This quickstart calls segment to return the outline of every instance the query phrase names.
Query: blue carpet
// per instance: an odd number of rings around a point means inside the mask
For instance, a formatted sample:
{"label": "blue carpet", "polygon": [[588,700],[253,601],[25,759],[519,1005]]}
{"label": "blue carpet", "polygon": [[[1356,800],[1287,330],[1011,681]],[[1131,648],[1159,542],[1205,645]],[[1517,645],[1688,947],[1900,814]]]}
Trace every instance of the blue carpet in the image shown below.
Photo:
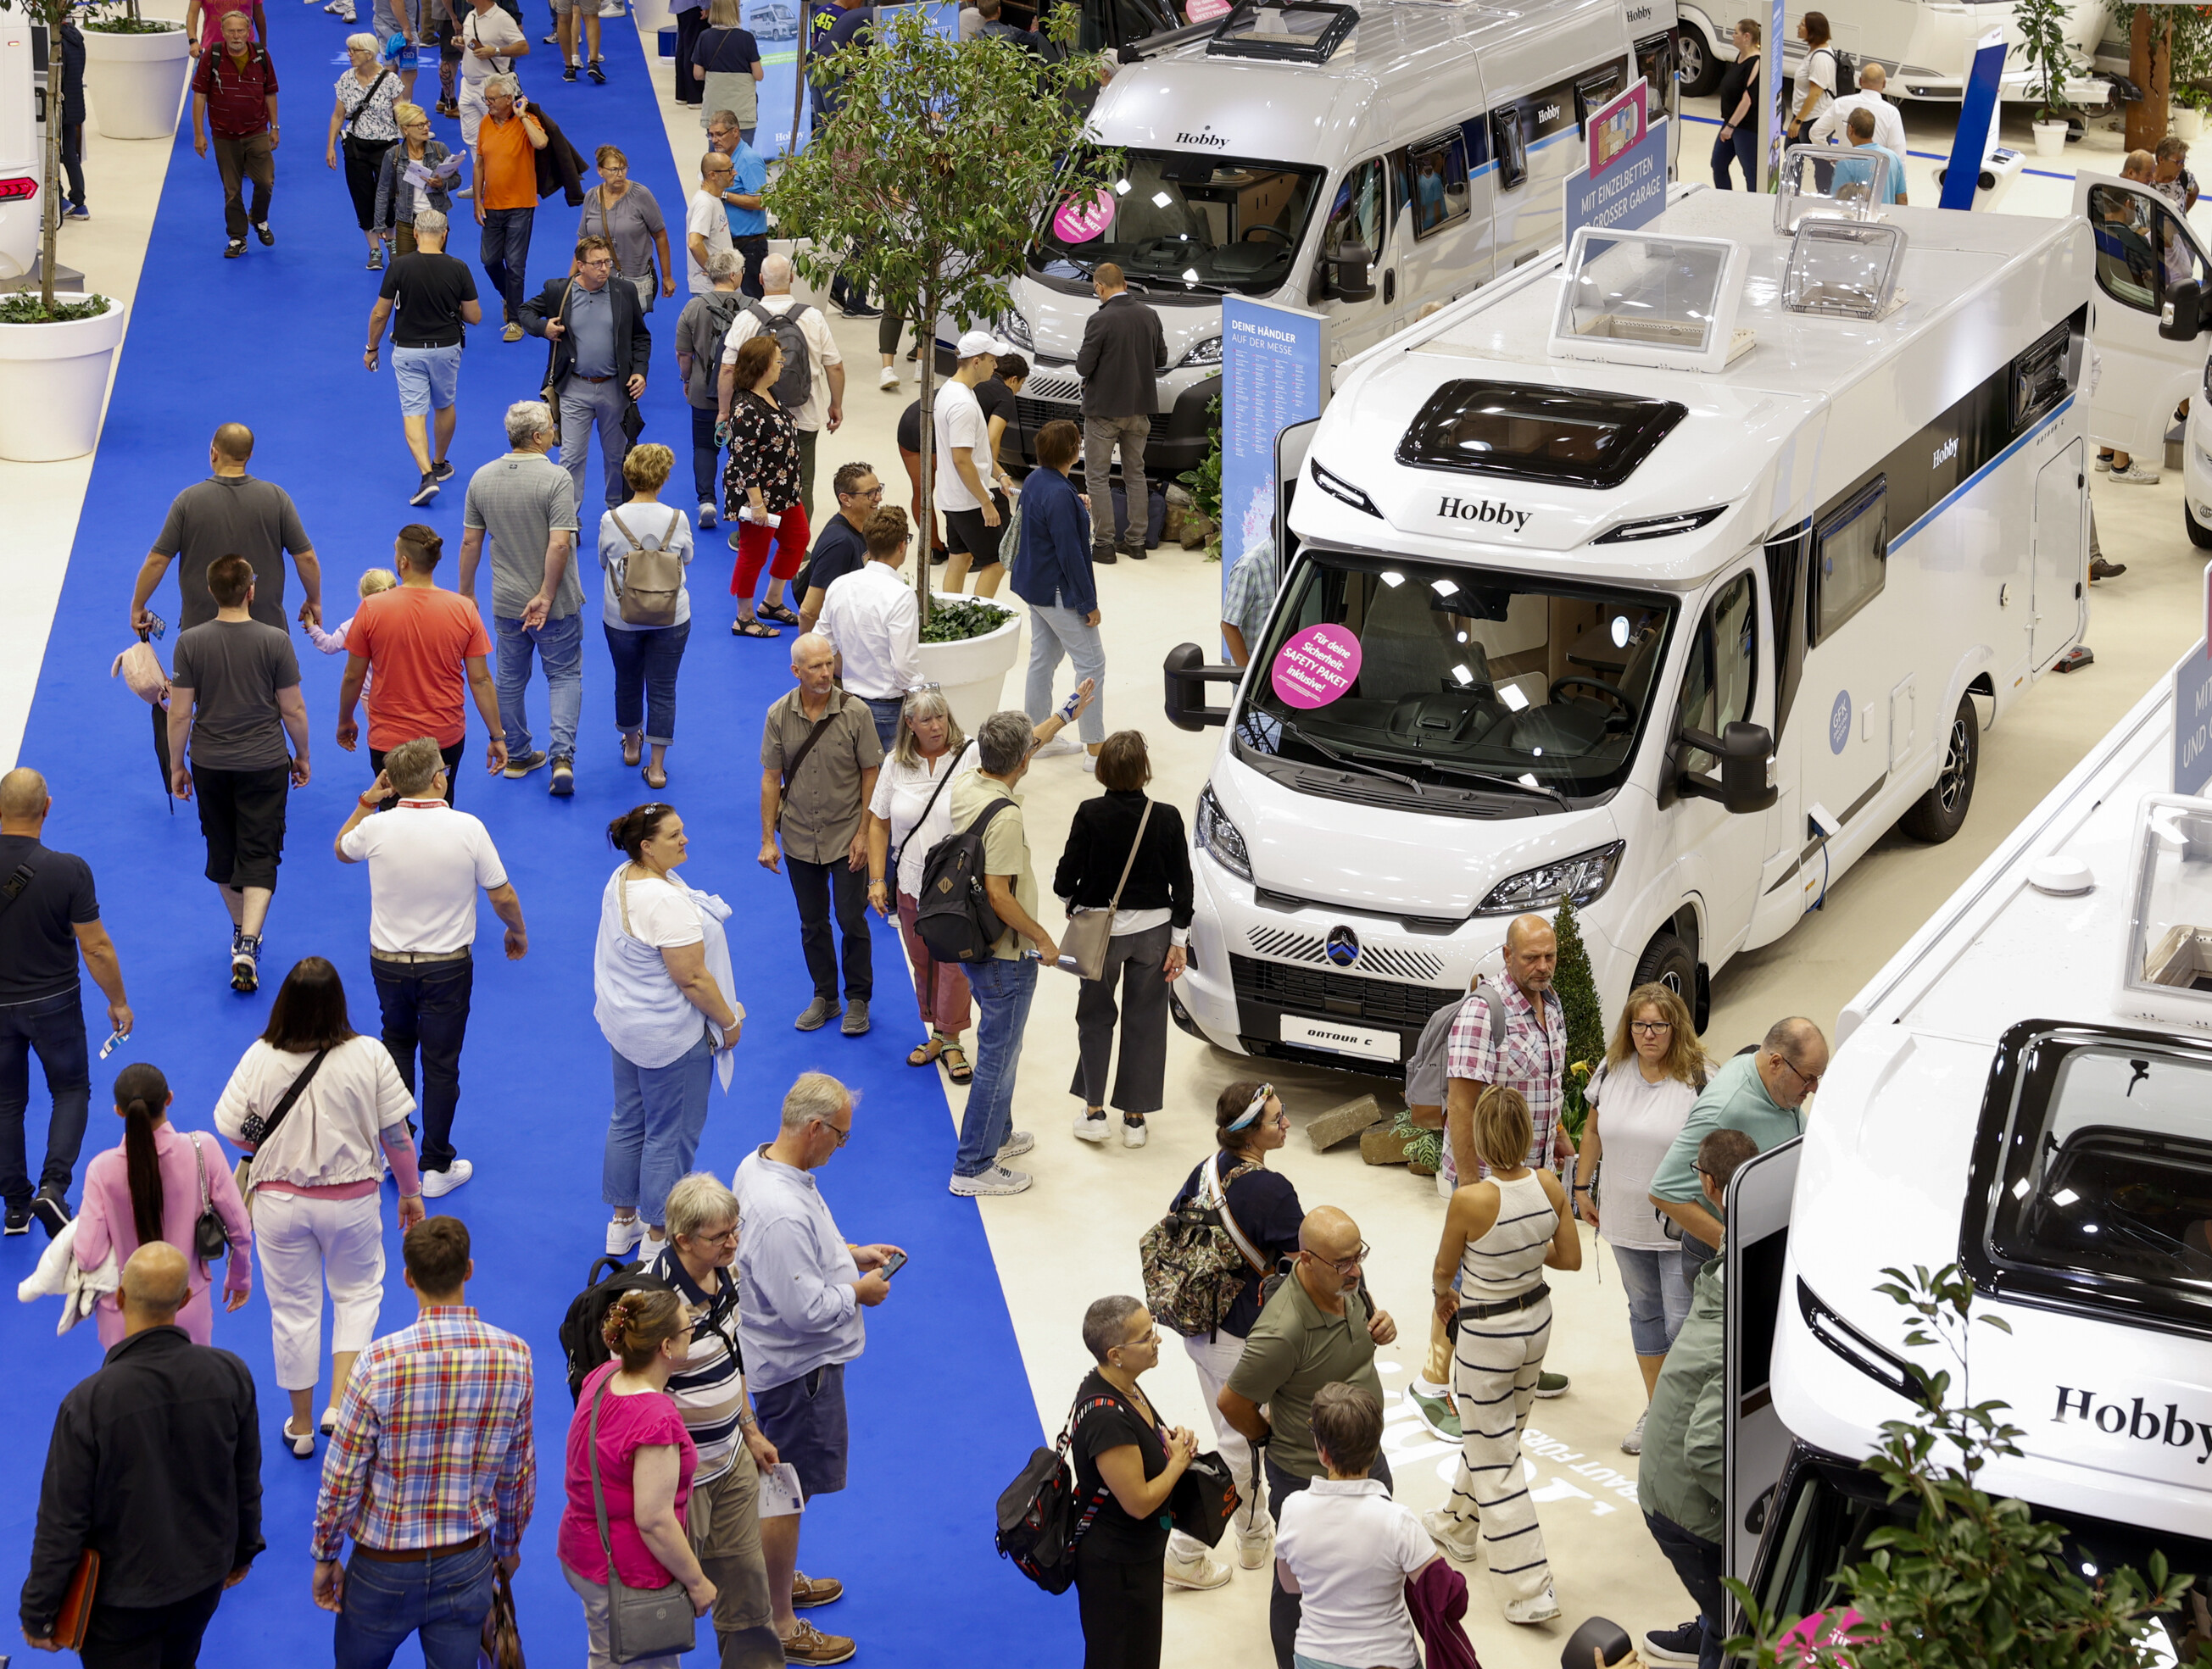
{"label": "blue carpet", "polygon": [[[210,1106],[259,1027],[281,973],[304,954],[329,955],[349,980],[355,1023],[373,1029],[365,871],[337,865],[329,844],[368,770],[331,743],[341,665],[298,638],[313,728],[313,782],[292,798],[288,857],[269,926],[264,993],[242,998],[227,989],[228,921],[209,883],[193,809],[165,810],[144,708],[107,675],[125,630],[131,580],[174,492],[204,473],[207,439],[219,421],[246,421],[259,437],[252,470],[291,491],[325,567],[326,619],[346,618],[360,571],[388,563],[416,476],[400,439],[391,376],[359,368],[374,288],[341,176],[324,170],[319,147],[344,28],[295,5],[276,37],[287,125],[272,216],[278,244],[224,262],[219,184],[180,130],[22,756],[52,784],[49,842],[90,859],[139,1020],[130,1045],[95,1069],[87,1156],[120,1140],[109,1089],[125,1064],[152,1060],[169,1075],[179,1127],[211,1129]],[[1037,1422],[976,1206],[946,1193],[953,1141],[936,1076],[907,1070],[911,986],[895,933],[877,931],[878,1029],[866,1040],[796,1034],[789,1022],[808,998],[788,887],[757,866],[757,737],[764,706],[790,683],[781,647],[726,636],[726,551],[710,537],[694,580],[700,624],[684,670],[670,792],[693,834],[688,880],[729,899],[739,998],[750,1011],[733,1095],[715,1097],[698,1162],[726,1178],[750,1146],[770,1137],[781,1091],[802,1068],[824,1067],[863,1089],[855,1138],[824,1173],[825,1191],[849,1235],[902,1243],[912,1254],[851,1374],[853,1486],[809,1511],[801,1567],[845,1580],[849,1597],[812,1619],[860,1640],[864,1663],[1072,1663],[1079,1654],[1074,1607],[1041,1596],[994,1555],[990,1537],[994,1496],[1037,1440]],[[581,1617],[554,1559],[568,1405],[556,1327],[599,1247],[606,1213],[598,1193],[610,1068],[592,1013],[591,956],[611,817],[648,796],[619,759],[595,601],[591,604],[576,798],[550,799],[544,774],[515,784],[483,777],[474,716],[459,804],[487,819],[524,904],[532,938],[526,962],[505,963],[488,909],[456,1141],[477,1176],[441,1205],[471,1225],[477,1271],[470,1296],[487,1320],[525,1336],[538,1356],[540,1488],[517,1587],[523,1636],[539,1669],[581,1660]],[[248,1309],[217,1319],[215,1341],[252,1365],[262,1392],[267,1552],[217,1613],[203,1661],[213,1665],[327,1662],[331,1619],[312,1606],[307,1541],[319,1468],[283,1451],[265,1308],[258,1292]],[[52,1303],[0,1308],[0,1421],[17,1434],[0,1476],[0,1569],[25,1570],[46,1439],[58,1399],[100,1361],[89,1325],[57,1342]],[[684,199],[628,19],[606,23],[609,86],[562,85],[536,6],[525,81],[583,152],[617,141],[680,231]],[[424,518],[447,533],[451,584],[468,471],[501,451],[501,410],[538,388],[544,344],[501,345],[495,307],[465,355],[455,482]],[[659,307],[647,434],[684,451],[687,420],[668,343],[677,303]],[[532,284],[565,271],[577,214],[554,197],[538,212]],[[381,1332],[413,1319],[392,1235]],[[44,1236],[0,1243],[0,1271],[10,1286],[30,1272]],[[44,1088],[33,1072],[33,1162],[43,1145]],[[455,252],[474,260],[476,240],[457,202]],[[178,619],[173,580],[154,606]],[[88,980],[94,1044],[106,1030]],[[543,683],[530,700],[543,738]]]}

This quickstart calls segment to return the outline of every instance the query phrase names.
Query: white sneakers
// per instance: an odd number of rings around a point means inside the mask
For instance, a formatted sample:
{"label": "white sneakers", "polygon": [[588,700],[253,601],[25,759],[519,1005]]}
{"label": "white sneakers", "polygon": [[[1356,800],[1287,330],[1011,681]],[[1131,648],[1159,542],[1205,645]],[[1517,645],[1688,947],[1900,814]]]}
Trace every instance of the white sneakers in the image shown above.
{"label": "white sneakers", "polygon": [[1109,1121],[1103,1109],[1093,1114],[1086,1109],[1079,1109],[1074,1116],[1073,1123],[1073,1133],[1077,1139],[1094,1144],[1101,1144],[1106,1142],[1109,1131]]}
{"label": "white sneakers", "polygon": [[645,1227],[641,1218],[634,1217],[627,1220],[617,1218],[611,1220],[608,1227],[605,1242],[607,1255],[618,1257],[627,1254],[644,1239]]}
{"label": "white sneakers", "polygon": [[1274,1529],[1273,1520],[1261,1517],[1249,1532],[1240,1532],[1238,1536],[1239,1562],[1246,1570],[1260,1570],[1267,1564]]}
{"label": "white sneakers", "polygon": [[879,378],[879,388],[885,391],[897,391],[900,385],[900,378],[896,366],[886,366],[882,367]]}
{"label": "white sneakers", "polygon": [[1194,1590],[1209,1590],[1226,1585],[1231,1579],[1232,1570],[1228,1564],[1201,1552],[1194,1561],[1184,1563],[1170,1556],[1164,1563],[1164,1580],[1168,1587]]}
{"label": "white sneakers", "polygon": [[1432,1509],[1421,1514],[1421,1523],[1439,1547],[1453,1559],[1468,1564],[1480,1562],[1481,1556],[1478,1524],[1462,1520],[1441,1509]]}
{"label": "white sneakers", "polygon": [[426,1199],[441,1198],[468,1182],[472,1175],[472,1162],[465,1158],[455,1157],[445,1171],[425,1170],[421,1174],[422,1193]]}
{"label": "white sneakers", "polygon": [[1006,1160],[1030,1152],[1035,1147],[1035,1138],[1030,1132],[1016,1131],[1011,1132],[997,1151],[995,1158],[1002,1165]]}
{"label": "white sneakers", "polygon": [[2112,467],[2109,470],[2109,480],[2117,484],[2136,484],[2148,485],[2157,484],[2161,477],[2156,469],[2147,468],[2139,461],[2131,460],[2125,467]]}
{"label": "white sneakers", "polygon": [[1148,1138],[1148,1126],[1142,1121],[1132,1122],[1125,1118],[1122,1124],[1122,1138],[1125,1148],[1133,1150],[1144,1148]]}
{"label": "white sneakers", "polygon": [[964,1197],[1012,1195],[1027,1190],[1034,1180],[1028,1174],[996,1163],[975,1176],[952,1175],[948,1185],[951,1193]]}
{"label": "white sneakers", "polygon": [[1083,744],[1072,727],[1066,727],[1050,741],[1036,748],[1030,757],[1038,759],[1065,756],[1082,750]]}
{"label": "white sneakers", "polygon": [[1553,1589],[1548,1586],[1540,1593],[1527,1599],[1508,1602],[1504,1608],[1504,1616],[1509,1622],[1519,1624],[1531,1625],[1552,1620],[1560,1616],[1560,1609]]}
{"label": "white sneakers", "polygon": [[1623,1453],[1632,1455],[1640,1455],[1648,1411],[1648,1406],[1645,1412],[1640,1415],[1633,1429],[1621,1441],[1619,1447]]}

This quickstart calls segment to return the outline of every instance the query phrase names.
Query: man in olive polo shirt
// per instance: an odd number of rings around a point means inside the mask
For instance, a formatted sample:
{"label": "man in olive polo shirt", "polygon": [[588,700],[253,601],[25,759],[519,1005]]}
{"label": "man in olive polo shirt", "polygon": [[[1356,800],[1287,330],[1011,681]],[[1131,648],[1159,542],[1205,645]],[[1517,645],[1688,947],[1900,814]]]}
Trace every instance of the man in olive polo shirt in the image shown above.
{"label": "man in olive polo shirt", "polygon": [[[1374,1363],[1374,1350],[1396,1338],[1395,1324],[1386,1312],[1371,1308],[1364,1289],[1363,1264],[1368,1250],[1354,1222],[1340,1209],[1322,1205],[1308,1212],[1301,1225],[1295,1267],[1259,1314],[1236,1368],[1218,1399],[1218,1408],[1233,1428],[1264,1449],[1269,1510],[1279,1524],[1283,1501],[1327,1474],[1312,1438],[1310,1418],[1314,1396],[1327,1384],[1341,1381],[1362,1387],[1382,1401],[1382,1387]],[[1270,1630],[1279,1669],[1291,1669],[1301,1608],[1300,1595],[1283,1591],[1279,1576],[1270,1596]],[[1395,1488],[1387,1459],[1378,1453],[1370,1476]]]}
{"label": "man in olive polo shirt", "polygon": [[[805,634],[793,640],[790,663],[799,687],[771,705],[766,718],[762,748],[761,810],[763,840],[757,860],[773,873],[785,860],[799,913],[803,950],[814,988],[813,999],[794,1023],[799,1029],[812,1032],[842,1012],[842,1035],[857,1037],[868,1031],[873,966],[866,907],[867,863],[864,813],[872,796],[883,756],[870,708],[834,685],[836,650],[819,634]],[[830,926],[833,896],[838,933],[842,936],[845,1003],[839,1004],[839,965]]]}
{"label": "man in olive polo shirt", "polygon": [[1758,1051],[1738,1054],[1714,1073],[1653,1176],[1649,1197],[1652,1205],[1682,1228],[1682,1253],[1692,1277],[1721,1245],[1723,1225],[1707,1205],[1695,1163],[1700,1141],[1714,1129],[1733,1129],[1750,1135],[1761,1153],[1797,1137],[1803,1130],[1802,1104],[1826,1070],[1830,1049],[1820,1028],[1809,1019],[1793,1016],[1771,1026]]}

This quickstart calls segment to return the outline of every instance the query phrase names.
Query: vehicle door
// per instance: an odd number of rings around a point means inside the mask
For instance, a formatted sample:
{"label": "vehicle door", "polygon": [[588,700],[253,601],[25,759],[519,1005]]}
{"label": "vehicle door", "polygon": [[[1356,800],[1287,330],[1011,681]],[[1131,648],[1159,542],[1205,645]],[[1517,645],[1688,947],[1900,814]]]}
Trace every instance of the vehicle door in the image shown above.
{"label": "vehicle door", "polygon": [[[1389,158],[1376,156],[1352,165],[1337,180],[1323,228],[1309,294],[1313,306],[1330,319],[1328,337],[1332,367],[1374,344],[1393,331],[1399,290],[1395,215]],[[1347,248],[1363,246],[1370,254],[1366,295],[1355,297],[1342,291],[1339,265]]]}
{"label": "vehicle door", "polygon": [[[1890,511],[1887,475],[1878,474],[1832,500],[1814,520],[1808,566],[1804,668],[1798,701],[1806,707],[1798,722],[1809,729],[1797,750],[1802,808],[1808,819],[1818,805],[1840,829],[1852,830],[1917,738],[1919,693],[1906,662],[1911,623],[1909,587],[1889,586]],[[1828,878],[1828,855],[1814,846],[1805,855],[1807,868],[1820,867],[1822,892]]]}
{"label": "vehicle door", "polygon": [[2179,403],[2198,391],[2206,358],[2203,339],[2172,343],[2160,337],[2159,327],[2171,286],[2187,279],[2203,283],[2209,267],[2203,244],[2168,199],[2143,185],[2086,173],[2076,177],[2073,211],[2087,220],[2096,242],[2096,284],[2091,304],[2090,436],[2100,444],[2134,454],[2154,470],[2162,462],[2165,432]]}
{"label": "vehicle door", "polygon": [[1495,180],[1487,171],[1478,175],[1487,133],[1480,118],[1402,148],[1395,155],[1394,176],[1405,183],[1405,212],[1401,223],[1400,285],[1394,319],[1398,326],[1413,321],[1430,304],[1440,304],[1479,288],[1493,276],[1495,229],[1492,212]]}
{"label": "vehicle door", "polygon": [[1774,1490],[1789,1460],[1792,1436],[1773,1408],[1770,1381],[1772,1350],[1783,1302],[1789,1225],[1802,1144],[1801,1137],[1764,1153],[1739,1167],[1728,1188],[1725,1268],[1723,1402],[1725,1457],[1724,1509],[1726,1575],[1749,1581]]}
{"label": "vehicle door", "polygon": [[2060,651],[2075,640],[2082,622],[2088,507],[2082,488],[2087,463],[2087,444],[2077,440],[2045,462],[2038,471],[2034,492],[2030,629],[2032,665],[2039,674]]}

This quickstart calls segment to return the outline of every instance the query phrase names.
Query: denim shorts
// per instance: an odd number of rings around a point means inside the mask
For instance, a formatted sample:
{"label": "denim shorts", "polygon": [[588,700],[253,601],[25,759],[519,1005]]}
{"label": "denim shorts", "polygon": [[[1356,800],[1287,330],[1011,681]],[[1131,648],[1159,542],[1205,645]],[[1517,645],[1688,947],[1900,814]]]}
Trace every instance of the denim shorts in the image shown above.
{"label": "denim shorts", "polygon": [[806,1499],[845,1488],[848,1441],[843,1363],[820,1366],[798,1379],[753,1395],[760,1429],[777,1449],[780,1460],[793,1466]]}
{"label": "denim shorts", "polygon": [[434,410],[448,410],[455,404],[462,351],[460,344],[436,348],[395,347],[392,353],[392,368],[404,416],[428,416]]}

